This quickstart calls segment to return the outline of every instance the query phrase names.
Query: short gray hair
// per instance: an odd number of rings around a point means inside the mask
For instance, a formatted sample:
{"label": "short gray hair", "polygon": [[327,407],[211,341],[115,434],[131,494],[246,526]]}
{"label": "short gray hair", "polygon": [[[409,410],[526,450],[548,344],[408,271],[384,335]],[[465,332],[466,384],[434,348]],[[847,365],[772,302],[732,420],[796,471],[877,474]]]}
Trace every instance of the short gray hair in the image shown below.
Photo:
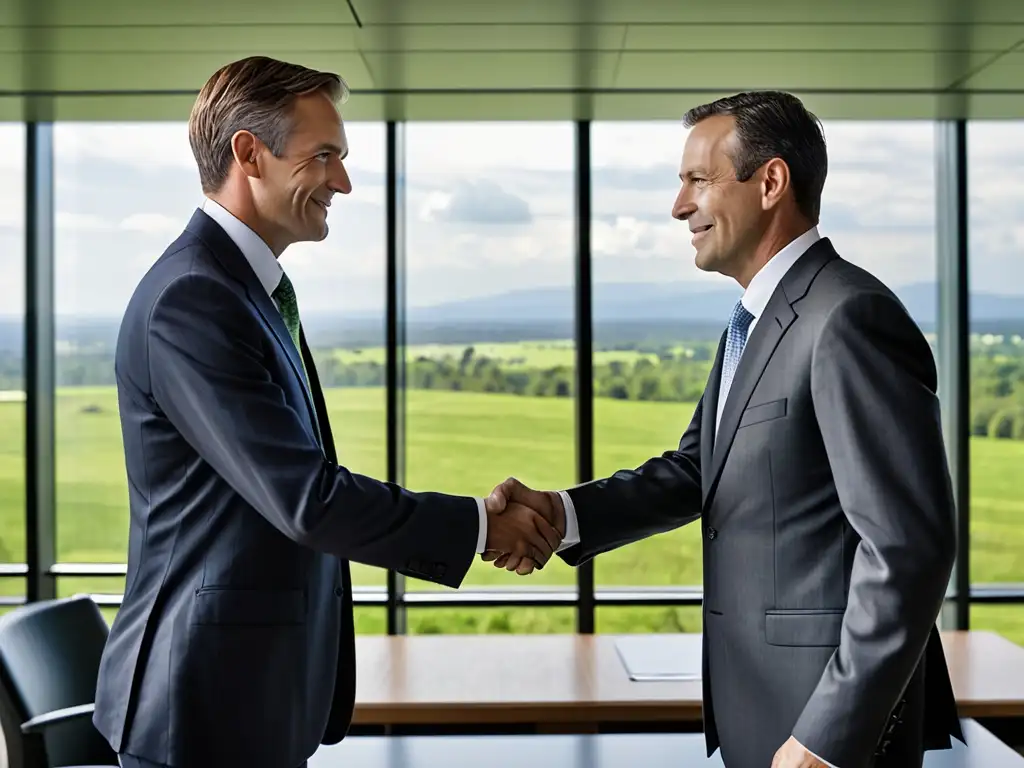
{"label": "short gray hair", "polygon": [[212,75],[200,91],[189,117],[189,139],[198,167],[203,192],[208,194],[218,191],[226,180],[232,160],[231,138],[238,130],[247,130],[264,142],[275,156],[281,156],[291,130],[291,110],[296,97],[322,90],[335,104],[346,102],[349,95],[348,84],[337,74],[319,71],[266,57],[254,56],[227,64]]}

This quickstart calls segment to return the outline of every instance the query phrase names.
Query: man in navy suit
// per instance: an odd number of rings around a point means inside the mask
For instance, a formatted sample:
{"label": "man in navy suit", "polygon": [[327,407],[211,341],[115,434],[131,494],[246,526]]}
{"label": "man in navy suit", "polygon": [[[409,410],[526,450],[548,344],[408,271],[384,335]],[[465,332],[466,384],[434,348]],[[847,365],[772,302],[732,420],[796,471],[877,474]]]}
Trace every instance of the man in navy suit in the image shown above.
{"label": "man in navy suit", "polygon": [[543,565],[558,545],[559,536],[540,514],[521,508],[507,512],[500,492],[483,499],[411,491],[350,472],[337,462],[325,403],[300,321],[296,293],[277,259],[292,242],[323,240],[332,197],[350,192],[345,133],[337,106],[347,94],[340,77],[257,56],[228,65],[215,73],[200,92],[188,125],[205,199],[183,232],[143,278],[126,309],[117,346],[116,375],[130,496],[130,536],[124,601],[110,632],[99,674],[94,723],[127,766],[299,768],[321,744],[343,739],[354,711],[355,671],[350,559],[457,589],[478,552],[509,551]]}

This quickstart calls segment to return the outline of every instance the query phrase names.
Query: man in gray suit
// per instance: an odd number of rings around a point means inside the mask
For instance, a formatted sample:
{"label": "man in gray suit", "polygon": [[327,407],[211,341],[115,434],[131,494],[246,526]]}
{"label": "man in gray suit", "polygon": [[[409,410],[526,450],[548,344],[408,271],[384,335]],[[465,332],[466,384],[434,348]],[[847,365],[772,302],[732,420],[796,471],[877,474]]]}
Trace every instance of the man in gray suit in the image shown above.
{"label": "man in gray suit", "polygon": [[336,105],[344,98],[345,84],[338,76],[264,58],[249,58],[215,72],[197,98],[188,129],[206,199],[181,234],[145,275],[127,307],[118,339],[115,367],[130,495],[130,531],[125,599],[111,629],[100,667],[94,723],[127,766],[298,768],[321,744],[341,741],[350,723],[356,690],[350,560],[458,588],[477,553],[496,547],[544,564],[559,536],[538,513],[520,508],[508,511],[498,493],[484,499],[411,491],[348,471],[337,459],[325,402],[300,321],[294,288],[277,259],[291,243],[326,238],[328,210],[334,195],[350,193],[345,132]]}
{"label": "man in gray suit", "polygon": [[[576,565],[608,550],[699,520],[703,535],[704,718],[708,755],[719,747],[728,768],[921,766],[924,750],[949,748],[951,734],[963,740],[936,623],[955,552],[954,507],[940,424],[935,362],[926,340],[895,296],[873,276],[841,258],[816,229],[828,160],[818,120],[788,93],[742,93],[695,109],[686,115],[687,137],[673,217],[689,223],[699,268],[733,277],[745,290],[724,332],[706,389],[677,448],[632,469],[561,492],[536,492],[511,479],[502,485],[509,498],[545,513],[565,537],[559,556]],[[533,567],[519,558],[489,551],[483,558],[525,574]]]}

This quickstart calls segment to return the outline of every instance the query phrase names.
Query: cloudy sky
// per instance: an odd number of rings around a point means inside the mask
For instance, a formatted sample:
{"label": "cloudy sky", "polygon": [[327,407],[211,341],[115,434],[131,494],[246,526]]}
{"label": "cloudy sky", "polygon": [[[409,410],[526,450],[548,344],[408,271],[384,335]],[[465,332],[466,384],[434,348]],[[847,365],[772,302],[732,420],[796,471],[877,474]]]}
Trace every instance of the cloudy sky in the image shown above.
{"label": "cloudy sky", "polygon": [[[573,276],[573,128],[571,124],[415,124],[407,126],[407,246],[409,303],[416,306],[528,288],[569,286]],[[56,300],[60,314],[118,317],[140,276],[182,229],[201,197],[184,123],[174,124],[60,124],[56,130]],[[844,256],[868,268],[892,286],[935,279],[934,129],[928,122],[909,123],[826,123],[830,163],[821,228]],[[601,282],[698,281],[726,286],[725,279],[696,271],[686,226],[670,218],[685,130],[673,123],[602,123],[593,125],[594,280]],[[328,241],[294,246],[282,259],[296,285],[303,310],[374,309],[384,306],[384,129],[382,124],[348,124],[353,194],[332,206]],[[1024,295],[1024,177],[1024,123],[976,124],[970,130],[971,213],[974,290]],[[21,231],[24,137],[21,125],[0,125],[0,267],[0,314],[23,312]]]}

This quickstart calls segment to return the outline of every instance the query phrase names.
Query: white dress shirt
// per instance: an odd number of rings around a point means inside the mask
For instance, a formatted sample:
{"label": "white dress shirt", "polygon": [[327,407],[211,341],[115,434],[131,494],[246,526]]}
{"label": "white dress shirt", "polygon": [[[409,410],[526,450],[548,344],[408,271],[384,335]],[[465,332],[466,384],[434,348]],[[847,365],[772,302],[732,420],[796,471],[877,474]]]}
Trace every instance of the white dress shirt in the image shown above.
{"label": "white dress shirt", "polygon": [[[270,248],[255,232],[215,201],[205,198],[201,206],[202,210],[219,224],[245,257],[263,287],[272,299],[284,273],[282,267]],[[477,545],[476,553],[483,553],[486,542],[487,520],[485,507],[483,498],[477,498],[479,521]]]}

